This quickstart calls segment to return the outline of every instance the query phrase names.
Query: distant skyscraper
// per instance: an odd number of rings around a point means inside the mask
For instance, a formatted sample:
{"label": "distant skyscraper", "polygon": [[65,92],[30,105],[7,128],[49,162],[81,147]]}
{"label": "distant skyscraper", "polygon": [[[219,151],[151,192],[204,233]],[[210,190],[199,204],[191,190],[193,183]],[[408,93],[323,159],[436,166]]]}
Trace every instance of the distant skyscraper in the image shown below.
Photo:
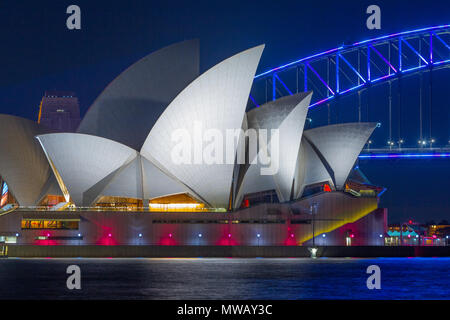
{"label": "distant skyscraper", "polygon": [[74,92],[62,91],[46,91],[41,101],[39,109],[38,123],[39,123],[51,129],[62,132],[75,132],[80,122],[80,115],[78,99]]}

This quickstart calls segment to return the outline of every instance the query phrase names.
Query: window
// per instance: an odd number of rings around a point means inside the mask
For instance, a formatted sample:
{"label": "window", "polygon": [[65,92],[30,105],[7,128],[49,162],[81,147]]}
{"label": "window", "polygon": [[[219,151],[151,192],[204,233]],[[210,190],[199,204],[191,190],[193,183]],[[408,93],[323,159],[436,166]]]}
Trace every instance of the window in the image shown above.
{"label": "window", "polygon": [[79,227],[79,221],[68,220],[30,220],[24,219],[21,223],[21,228],[24,229],[54,229],[73,230],[77,230]]}

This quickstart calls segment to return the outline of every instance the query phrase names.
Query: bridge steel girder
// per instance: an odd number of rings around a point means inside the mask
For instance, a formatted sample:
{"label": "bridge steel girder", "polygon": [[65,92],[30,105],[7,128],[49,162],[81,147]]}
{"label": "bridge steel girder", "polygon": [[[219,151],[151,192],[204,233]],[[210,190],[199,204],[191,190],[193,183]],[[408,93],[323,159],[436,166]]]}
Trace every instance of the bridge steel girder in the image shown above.
{"label": "bridge steel girder", "polygon": [[[402,32],[341,46],[291,62],[264,72],[255,76],[251,97],[251,101],[256,106],[267,102],[267,92],[264,99],[259,99],[255,92],[260,85],[266,86],[269,78],[272,91],[271,100],[274,100],[282,96],[296,94],[299,90],[299,77],[303,76],[304,92],[312,87],[325,89],[325,94],[316,92],[309,108],[314,108],[329,102],[339,96],[347,95],[374,85],[394,80],[400,77],[434,69],[450,67],[450,25],[446,25],[438,26]],[[295,81],[291,84],[288,80],[290,72],[295,74]],[[361,64],[361,54],[366,58],[366,62]],[[330,61],[334,63],[333,69],[330,75]],[[303,75],[299,74],[301,69]]]}

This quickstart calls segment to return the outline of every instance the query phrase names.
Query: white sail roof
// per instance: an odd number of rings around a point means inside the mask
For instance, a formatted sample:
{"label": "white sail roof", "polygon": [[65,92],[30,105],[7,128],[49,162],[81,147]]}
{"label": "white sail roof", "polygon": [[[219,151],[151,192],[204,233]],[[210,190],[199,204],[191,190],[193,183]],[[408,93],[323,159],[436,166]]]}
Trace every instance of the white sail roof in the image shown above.
{"label": "white sail roof", "polygon": [[42,190],[51,176],[51,170],[47,160],[38,142],[34,137],[36,135],[49,132],[47,129],[30,120],[14,116],[1,114],[0,117],[0,174],[7,183],[11,191],[18,202],[20,206],[34,206],[40,198]]}
{"label": "white sail roof", "polygon": [[304,131],[304,136],[316,150],[333,172],[335,185],[336,189],[340,190],[344,188],[346,180],[360,153],[376,126],[376,123],[345,123],[341,124],[329,125]]}
{"label": "white sail roof", "polygon": [[271,156],[271,165],[278,168],[277,172],[273,175],[260,175],[261,164],[251,164],[244,177],[240,188],[236,197],[235,205],[238,206],[244,194],[268,190],[268,186],[276,190],[280,201],[289,201],[293,197],[292,192],[292,186],[294,181],[302,134],[307,113],[312,94],[312,92],[303,92],[293,95],[284,97],[267,103],[258,108],[253,109],[247,113],[249,127],[257,130],[264,129],[268,130],[267,136],[270,136],[270,130],[275,129],[279,131],[278,146],[278,158],[272,145],[277,141],[269,141],[269,153]]}
{"label": "white sail roof", "polygon": [[258,163],[249,166],[247,170],[240,186],[236,195],[234,203],[234,208],[239,207],[242,201],[244,196],[248,194],[271,190],[278,190],[274,180],[273,176],[269,175],[261,175],[261,165]]}
{"label": "white sail roof", "polygon": [[163,172],[156,166],[154,164],[143,157],[141,157],[142,164],[143,170],[143,185],[144,199],[152,199],[164,196],[172,195],[182,193],[191,193],[189,189],[181,183],[167,174]]}
{"label": "white sail roof", "polygon": [[308,141],[304,138],[302,138],[297,166],[296,176],[294,190],[294,198],[296,199],[301,197],[303,191],[306,186],[315,184],[323,182],[328,182],[333,187],[333,182],[331,177],[324,164]]}
{"label": "white sail roof", "polygon": [[[137,156],[137,152],[129,147],[117,142],[103,138],[84,134],[70,133],[41,134],[37,137],[40,142],[56,176],[60,176],[74,203],[78,206],[83,206],[91,205],[96,196],[103,190],[102,186],[106,186],[114,176],[115,173],[118,169],[132,161]],[[95,188],[91,189],[94,185],[98,185]],[[97,184],[102,181],[103,185]],[[83,194],[89,190],[88,194]]]}
{"label": "white sail roof", "polygon": [[117,141],[138,150],[140,149],[153,125],[169,104],[182,90],[199,75],[199,45],[198,40],[190,40],[171,45],[152,53],[135,63],[123,72],[109,84],[94,102],[83,119],[78,129],[79,133],[89,134],[103,137]]}
{"label": "white sail roof", "polygon": [[[203,133],[209,129],[215,130],[225,138],[227,129],[235,130],[241,128],[253,78],[264,47],[263,45],[245,51],[225,60],[208,70],[189,85],[172,101],[153,127],[141,150],[141,154],[147,158],[153,158],[165,168],[162,168],[194,191],[211,206],[228,208],[233,173],[234,163],[220,163],[208,164],[203,161],[203,148],[206,144],[192,151],[191,163],[185,164],[173,163],[172,152],[178,143],[172,140],[172,134],[182,129],[193,143],[198,143],[199,139],[195,136],[198,129]],[[200,163],[194,164],[193,159],[200,159]],[[234,155],[237,150],[234,146]]]}
{"label": "white sail roof", "polygon": [[140,156],[138,156],[126,165],[121,167],[114,173],[114,177],[109,181],[105,188],[101,191],[100,195],[105,196],[112,196],[128,198],[142,199],[143,197],[142,169],[140,158]]}

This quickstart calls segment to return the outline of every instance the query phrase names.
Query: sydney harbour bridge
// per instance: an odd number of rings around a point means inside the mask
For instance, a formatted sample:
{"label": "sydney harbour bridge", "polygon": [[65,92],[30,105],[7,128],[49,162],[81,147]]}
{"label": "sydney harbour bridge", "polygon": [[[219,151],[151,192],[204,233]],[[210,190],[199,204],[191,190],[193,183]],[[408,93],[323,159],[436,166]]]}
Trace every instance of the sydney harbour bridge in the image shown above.
{"label": "sydney harbour bridge", "polygon": [[[332,115],[333,108],[340,104],[347,104],[350,96],[353,100],[355,121],[378,121],[376,116],[369,117],[369,110],[378,106],[382,98],[387,114],[383,123],[379,123],[380,128],[388,138],[383,141],[376,141],[369,140],[360,158],[365,159],[388,158],[450,158],[450,137],[444,140],[435,138],[434,121],[449,121],[434,115],[433,86],[433,74],[441,70],[450,68],[450,25],[442,25],[392,34],[351,44],[347,44],[291,62],[256,75],[250,98],[253,107],[257,107],[265,102],[303,91],[313,90],[314,94],[310,107],[311,114],[318,110],[317,114],[327,123],[346,122]],[[415,113],[417,120],[413,131],[417,131],[415,141],[407,141],[404,136],[400,118],[402,113]],[[418,96],[413,109],[409,103],[402,102],[405,89],[402,83],[412,77],[418,78]],[[378,100],[377,105],[371,105],[375,95]],[[380,98],[379,87],[384,87]],[[446,107],[450,108],[450,102],[446,101]],[[316,120],[312,115],[310,121]]]}

